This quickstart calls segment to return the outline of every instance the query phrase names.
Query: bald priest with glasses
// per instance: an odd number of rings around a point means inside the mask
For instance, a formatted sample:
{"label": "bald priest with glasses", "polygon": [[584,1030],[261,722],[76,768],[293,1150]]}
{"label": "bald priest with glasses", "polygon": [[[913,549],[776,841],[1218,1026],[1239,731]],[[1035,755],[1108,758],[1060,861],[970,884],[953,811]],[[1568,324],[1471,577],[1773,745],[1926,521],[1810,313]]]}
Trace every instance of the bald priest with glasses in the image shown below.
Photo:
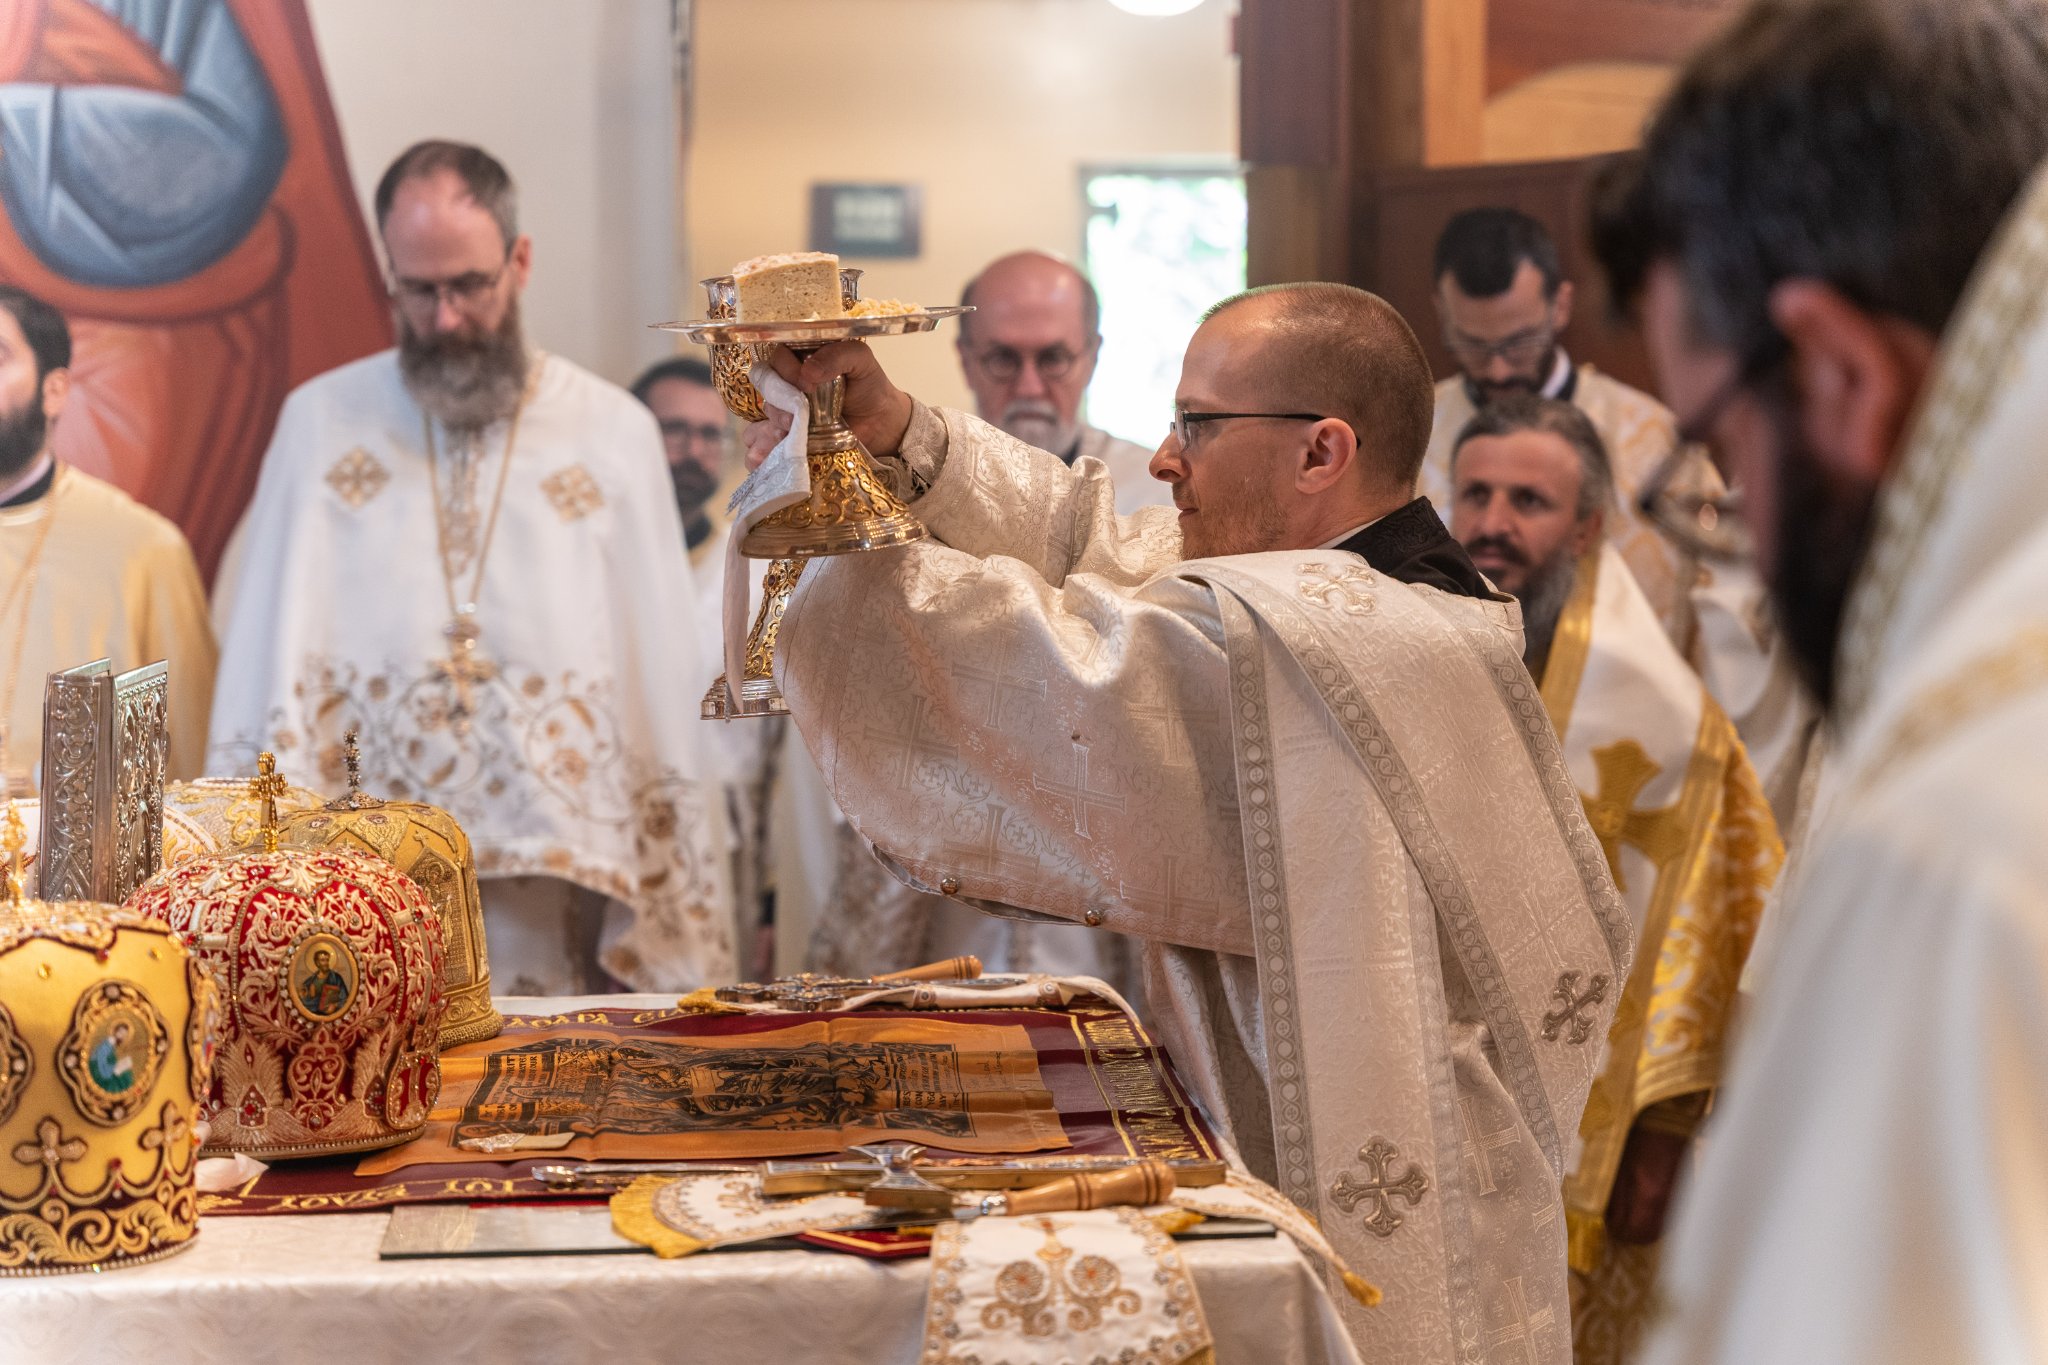
{"label": "bald priest with glasses", "polygon": [[1497,397],[1521,394],[1571,403],[1588,417],[1610,456],[1615,497],[1606,511],[1606,538],[1624,561],[1672,642],[1693,666],[1740,733],[1782,826],[1792,827],[1816,715],[1774,626],[1761,582],[1745,564],[1704,562],[1691,545],[1644,510],[1644,495],[1658,491],[1697,501],[1722,495],[1721,480],[1704,454],[1678,431],[1673,415],[1657,399],[1572,358],[1561,341],[1573,315],[1573,284],[1563,276],[1557,245],[1541,222],[1511,207],[1485,207],[1456,214],[1441,233],[1435,250],[1435,305],[1444,342],[1462,372],[1437,384],[1432,434],[1418,489],[1449,518],[1452,505],[1452,455],[1458,437],[1478,410]]}
{"label": "bald priest with glasses", "polygon": [[[808,570],[781,627],[777,675],[798,727],[848,820],[902,880],[993,914],[1060,920],[1138,940],[1149,1021],[1249,1165],[1312,1213],[1358,1274],[1387,1291],[1377,1308],[1339,1298],[1363,1359],[1451,1364],[1485,1341],[1555,1365],[1571,1359],[1561,1175],[1631,956],[1633,932],[1522,657],[1518,607],[1490,588],[1413,484],[1430,432],[1430,373],[1414,334],[1384,300],[1341,284],[1277,285],[1224,301],[1200,325],[1185,354],[1171,425],[1151,461],[1178,506],[1120,516],[1103,466],[1067,464],[963,413],[926,408],[892,386],[866,347],[846,342],[776,367],[804,387],[845,373],[847,420],[910,497],[931,538],[885,554],[840,556]],[[779,424],[758,424],[747,441],[764,452]]]}
{"label": "bald priest with glasses", "polygon": [[433,803],[457,818],[475,848],[494,981],[505,994],[583,994],[619,980],[638,990],[678,990],[731,979],[736,966],[722,787],[694,708],[678,702],[711,674],[676,496],[654,417],[627,392],[527,343],[519,306],[533,260],[507,170],[480,147],[427,141],[404,151],[383,176],[374,198],[400,344],[309,381],[287,398],[215,602],[224,646],[209,740],[209,772],[242,775],[269,749],[293,781],[336,795],[346,731],[360,730],[365,787],[372,795]]}

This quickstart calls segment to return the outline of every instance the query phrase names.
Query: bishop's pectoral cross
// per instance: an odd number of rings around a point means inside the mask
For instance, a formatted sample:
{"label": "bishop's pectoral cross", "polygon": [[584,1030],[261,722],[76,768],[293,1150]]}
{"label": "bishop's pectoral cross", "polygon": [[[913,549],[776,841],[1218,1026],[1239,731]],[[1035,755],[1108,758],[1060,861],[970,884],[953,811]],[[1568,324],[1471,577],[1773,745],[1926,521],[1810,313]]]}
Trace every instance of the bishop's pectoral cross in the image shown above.
{"label": "bishop's pectoral cross", "polygon": [[476,620],[474,604],[466,604],[442,631],[449,644],[449,656],[434,665],[435,676],[448,685],[451,695],[448,707],[449,728],[458,740],[466,738],[479,710],[478,689],[497,678],[497,666],[479,651],[481,628]]}

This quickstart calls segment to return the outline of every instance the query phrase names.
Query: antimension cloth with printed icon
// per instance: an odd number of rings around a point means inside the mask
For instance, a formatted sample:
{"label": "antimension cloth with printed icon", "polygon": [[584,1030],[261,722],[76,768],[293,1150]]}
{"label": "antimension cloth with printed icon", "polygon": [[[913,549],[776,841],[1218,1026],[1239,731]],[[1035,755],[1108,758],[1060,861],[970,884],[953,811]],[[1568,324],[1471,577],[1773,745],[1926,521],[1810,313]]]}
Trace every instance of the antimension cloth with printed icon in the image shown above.
{"label": "antimension cloth with printed icon", "polygon": [[[1134,1017],[1108,1007],[711,1016],[618,1008],[510,1018],[501,1037],[445,1052],[443,1098],[421,1139],[356,1161],[280,1163],[243,1188],[201,1196],[205,1213],[219,1214],[356,1210],[414,1201],[590,1197],[590,1190],[553,1191],[529,1175],[534,1165],[591,1159],[749,1159],[836,1153],[851,1143],[901,1138],[927,1144],[931,1157],[1047,1153],[1215,1160],[1222,1155],[1164,1052]],[[572,1136],[565,1146],[506,1152],[503,1159],[455,1145],[471,1130],[478,1136],[510,1131]],[[597,1059],[608,1052],[610,1079],[602,1079]]]}

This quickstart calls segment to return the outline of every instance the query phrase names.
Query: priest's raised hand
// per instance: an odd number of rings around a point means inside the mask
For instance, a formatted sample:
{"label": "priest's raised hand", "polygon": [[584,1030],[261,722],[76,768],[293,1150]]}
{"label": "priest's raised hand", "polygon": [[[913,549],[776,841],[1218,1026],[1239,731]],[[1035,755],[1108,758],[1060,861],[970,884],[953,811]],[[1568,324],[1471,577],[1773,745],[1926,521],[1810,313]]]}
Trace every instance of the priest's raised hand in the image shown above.
{"label": "priest's raised hand", "polygon": [[[766,360],[776,373],[807,395],[837,376],[846,376],[841,418],[871,454],[882,458],[896,453],[913,412],[914,400],[890,381],[869,347],[860,341],[835,342],[801,358],[781,346],[770,348]],[[786,412],[770,407],[768,421],[750,424],[744,433],[749,468],[757,467],[789,431],[790,417]]]}
{"label": "priest's raised hand", "polygon": [[1460,1342],[1519,1332],[1541,1359],[1566,1361],[1570,1333],[1529,1324],[1569,1322],[1559,1178],[1626,969],[1632,934],[1520,653],[1518,608],[1483,580],[1413,487],[1432,419],[1430,371],[1410,329],[1384,300],[1345,286],[1315,283],[1258,291],[1219,304],[1188,346],[1171,427],[1151,462],[1179,504],[1118,517],[1107,471],[1088,457],[1070,467],[963,413],[929,408],[900,394],[858,345],[773,362],[800,386],[844,373],[854,429],[911,492],[930,538],[896,549],[812,561],[785,616],[778,650],[781,690],[841,809],[898,878],[990,913],[1119,929],[1141,939],[1147,1009],[1207,1109],[1255,1169],[1316,1215],[1361,1275],[1400,1289],[1348,1321],[1367,1358],[1451,1362]]}

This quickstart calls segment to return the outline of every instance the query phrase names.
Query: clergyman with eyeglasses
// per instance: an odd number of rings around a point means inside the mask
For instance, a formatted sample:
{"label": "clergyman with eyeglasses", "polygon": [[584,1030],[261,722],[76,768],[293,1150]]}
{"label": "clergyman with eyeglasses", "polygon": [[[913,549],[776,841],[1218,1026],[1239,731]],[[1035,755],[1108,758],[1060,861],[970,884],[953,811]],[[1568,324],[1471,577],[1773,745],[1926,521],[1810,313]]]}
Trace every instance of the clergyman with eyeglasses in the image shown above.
{"label": "clergyman with eyeglasses", "polygon": [[963,371],[982,419],[1031,445],[1052,452],[1071,465],[1086,457],[1102,461],[1116,490],[1118,511],[1127,514],[1142,506],[1171,504],[1170,490],[1148,473],[1151,450],[1085,423],[1080,411],[1102,347],[1099,298],[1090,280],[1070,262],[1044,252],[1024,251],[1002,257],[985,267],[963,290],[962,301],[977,310],[961,319],[956,343]]}
{"label": "clergyman with eyeglasses", "polygon": [[1597,194],[1594,239],[1613,291],[1640,318],[1663,395],[1708,445],[1742,504],[1714,508],[1713,532],[1740,516],[1803,670],[1828,713],[1831,753],[1821,808],[1783,899],[1764,918],[1780,939],[1668,1239],[1649,1365],[1890,1365],[2036,1361],[2048,1355],[2048,848],[2048,598],[2048,308],[2048,8],[2023,0],[1757,0],[1737,12],[1687,61],[1632,157]]}
{"label": "clergyman with eyeglasses", "polygon": [[[1572,358],[1561,341],[1573,314],[1574,286],[1563,274],[1557,244],[1541,221],[1510,207],[1485,207],[1460,212],[1443,228],[1434,251],[1434,302],[1443,341],[1461,372],[1437,384],[1432,438],[1420,489],[1447,517],[1450,512],[1450,460],[1455,439],[1477,409],[1499,394],[1526,393],[1571,402],[1587,413],[1610,455],[1620,501],[1608,532],[1673,637],[1685,648],[1691,617],[1689,594],[1698,565],[1642,518],[1635,505],[1642,486],[1673,446],[1677,428],[1669,410],[1649,395]],[[1718,487],[1718,480],[1703,457],[1695,459],[1695,476]]]}
{"label": "clergyman with eyeglasses", "polygon": [[675,698],[710,674],[675,497],[654,418],[624,390],[529,343],[520,314],[535,247],[518,228],[514,184],[503,165],[477,146],[431,140],[404,151],[383,175],[374,197],[399,345],[308,381],[286,400],[231,562],[216,589],[224,665],[212,712],[208,772],[245,775],[259,750],[273,750],[292,781],[335,794],[342,784],[342,736],[359,729],[364,785],[376,795],[431,803],[454,815],[475,846],[493,974],[513,994],[576,994],[618,981],[659,991],[731,979],[734,942],[722,798],[695,714]]}
{"label": "clergyman with eyeglasses", "polygon": [[1814,714],[1773,625],[1762,585],[1738,556],[1703,560],[1691,537],[1676,536],[1643,506],[1652,483],[1671,495],[1702,503],[1724,493],[1719,477],[1696,444],[1683,438],[1671,412],[1651,396],[1572,358],[1561,341],[1573,314],[1574,290],[1562,271],[1557,245],[1541,221],[1512,208],[1486,206],[1455,215],[1439,235],[1434,258],[1436,310],[1445,345],[1462,372],[1437,384],[1431,441],[1418,486],[1447,519],[1452,515],[1451,460],[1457,437],[1478,410],[1497,395],[1529,394],[1571,403],[1587,415],[1609,455],[1616,497],[1606,514],[1605,539],[1619,552],[1667,633],[1735,723],[1782,825],[1792,825],[1814,727]]}
{"label": "clergyman with eyeglasses", "polygon": [[[1355,1264],[1384,1267],[1401,1292],[1343,1309],[1362,1359],[1448,1365],[1498,1325],[1498,1307],[1456,1286],[1513,1282],[1527,1311],[1569,1321],[1560,1179],[1627,968],[1633,931],[1522,658],[1516,605],[1490,588],[1413,483],[1430,434],[1431,374],[1416,336],[1386,301],[1340,283],[1281,285],[1224,300],[1194,332],[1153,468],[1178,505],[1118,516],[1108,481],[958,412],[927,408],[892,385],[869,348],[850,342],[770,361],[801,388],[847,375],[843,411],[931,533],[898,550],[813,561],[781,625],[778,677],[796,725],[849,821],[897,877],[1003,918],[1051,919],[1137,939],[1149,1022],[1252,1170],[1283,1185]],[[1491,1189],[1464,1183],[1474,1133],[1484,1136]],[[1566,1365],[1567,1332],[1536,1342],[1536,1359]],[[749,428],[749,448],[764,455],[787,418]]]}

